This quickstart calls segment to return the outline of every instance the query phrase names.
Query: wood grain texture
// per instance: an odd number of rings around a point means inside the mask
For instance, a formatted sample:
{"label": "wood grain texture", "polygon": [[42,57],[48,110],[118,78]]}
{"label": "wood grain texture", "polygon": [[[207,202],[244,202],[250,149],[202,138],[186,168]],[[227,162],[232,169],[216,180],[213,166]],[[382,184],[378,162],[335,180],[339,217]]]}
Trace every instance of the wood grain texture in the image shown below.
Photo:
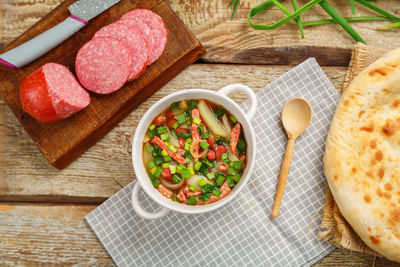
{"label": "wood grain texture", "polygon": [[[211,0],[207,1],[195,0],[167,0],[173,9],[207,49],[207,53],[202,58],[205,62],[222,63],[265,64],[279,64],[283,65],[296,64],[311,56],[316,57],[320,65],[332,65],[347,66],[350,58],[351,49],[354,43],[352,39],[337,25],[325,25],[305,28],[305,39],[301,39],[297,27],[294,23],[290,23],[281,28],[270,31],[261,31],[252,29],[246,20],[249,9],[265,1],[263,0],[241,0],[234,20],[230,20],[232,9],[227,8],[229,0]],[[15,38],[42,16],[46,14],[62,0],[36,0],[32,1],[20,0],[7,0],[0,3],[0,14],[5,13],[4,17],[0,17],[0,35],[4,36],[0,41],[0,47]],[[376,31],[375,28],[388,24],[388,22],[361,22],[351,24],[355,29],[366,41],[370,45],[383,48],[392,49],[400,45],[399,29],[386,32]],[[257,23],[271,24],[281,18],[283,14],[278,8],[274,7],[267,11],[262,12],[254,18]],[[400,17],[400,6],[398,0],[378,0],[375,4]],[[316,6],[302,15],[303,21],[329,18],[320,7]],[[337,0],[330,3],[344,16],[351,16],[351,10],[348,0]],[[369,15],[376,15],[356,2],[356,16]],[[284,4],[291,7],[290,1],[283,1]],[[304,4],[305,0],[298,2]]]}
{"label": "wood grain texture", "polygon": [[[131,143],[135,128],[145,111],[159,99],[175,91],[192,88],[199,88],[217,90],[230,83],[242,83],[247,85],[257,92],[290,69],[290,67],[257,66],[245,65],[224,65],[194,64],[184,71],[142,104],[133,112],[123,120],[101,140],[87,151],[67,168],[61,171],[52,168],[46,161],[2,100],[0,106],[0,164],[0,196],[0,201],[32,201],[98,203],[106,199],[135,178],[132,168],[131,159]],[[323,68],[337,89],[342,87],[346,68],[337,67]],[[244,100],[244,96],[240,95],[234,98],[239,101]]]}
{"label": "wood grain texture", "polygon": [[[204,49],[199,42],[176,15],[165,1],[159,0],[152,1],[123,1],[117,4],[90,21],[88,25],[57,47],[33,62],[19,69],[12,69],[2,66],[0,68],[0,93],[9,105],[21,123],[50,163],[56,167],[61,169],[65,167],[97,141],[142,102],[166,83],[182,70],[195,61],[204,53]],[[127,12],[136,8],[147,8],[152,10],[163,18],[169,32],[168,41],[163,53],[157,61],[147,67],[145,72],[137,79],[127,83],[119,91],[106,95],[102,95],[91,93],[91,104],[80,112],[71,117],[56,123],[47,124],[38,122],[22,110],[19,94],[19,87],[24,78],[47,62],[56,62],[68,66],[73,72],[76,53],[83,44],[90,40],[96,31],[102,27],[115,21]],[[7,47],[5,50],[12,48],[24,42],[57,24],[69,16],[68,5],[75,1],[69,0],[64,2],[42,20],[36,24]]]}
{"label": "wood grain texture", "polygon": [[[29,266],[46,265],[69,266],[73,265],[86,266],[113,266],[112,260],[84,220],[84,216],[96,207],[92,205],[69,205],[47,204],[22,204],[0,203],[0,231],[1,241],[0,252],[1,266],[8,266],[22,265]],[[345,267],[355,266],[366,267],[373,266],[374,257],[368,255],[337,249],[313,266],[318,267],[338,266]],[[394,267],[400,265],[378,257],[374,266]]]}

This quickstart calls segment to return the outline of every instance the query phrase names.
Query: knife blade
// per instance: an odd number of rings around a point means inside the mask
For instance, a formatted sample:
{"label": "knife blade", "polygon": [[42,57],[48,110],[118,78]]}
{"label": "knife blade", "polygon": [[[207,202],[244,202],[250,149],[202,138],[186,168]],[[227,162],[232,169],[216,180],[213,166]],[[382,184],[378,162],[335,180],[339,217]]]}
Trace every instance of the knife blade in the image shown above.
{"label": "knife blade", "polygon": [[68,7],[71,14],[68,18],[32,39],[0,55],[0,63],[11,68],[19,68],[29,63],[43,55],[67,39],[86,25],[92,19],[122,0],[79,0]]}

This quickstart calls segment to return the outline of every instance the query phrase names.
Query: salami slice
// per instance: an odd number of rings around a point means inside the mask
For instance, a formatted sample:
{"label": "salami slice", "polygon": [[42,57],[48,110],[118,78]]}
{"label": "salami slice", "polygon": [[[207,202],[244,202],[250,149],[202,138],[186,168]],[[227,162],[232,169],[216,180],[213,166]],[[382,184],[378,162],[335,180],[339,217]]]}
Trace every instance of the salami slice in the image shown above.
{"label": "salami slice", "polygon": [[22,107],[26,112],[39,121],[44,122],[55,122],[71,116],[84,108],[89,104],[90,100],[89,94],[83,89],[74,76],[65,66],[55,63],[47,63],[28,76],[22,83],[20,87],[20,98]]}
{"label": "salami slice", "polygon": [[168,31],[166,27],[162,18],[158,15],[150,10],[146,9],[135,9],[125,14],[121,19],[123,21],[130,21],[130,23],[135,24],[139,27],[146,39],[150,52],[150,56],[149,65],[155,61],[160,57],[164,50],[167,42],[168,35]]}
{"label": "salami slice", "polygon": [[129,76],[128,81],[132,81],[138,77],[143,73],[147,65],[149,59],[148,52],[147,44],[140,29],[135,25],[129,25],[121,21],[116,22],[111,24],[104,27],[97,31],[93,38],[104,37],[110,37],[118,39],[125,42],[129,47],[131,51],[133,64],[132,63],[132,68]]}
{"label": "salami slice", "polygon": [[128,79],[132,69],[132,55],[129,46],[124,42],[114,38],[106,37],[99,37],[91,40],[84,45],[78,52],[75,63],[75,68],[78,79],[85,88],[93,92],[100,94],[108,94],[116,91],[122,87]]}

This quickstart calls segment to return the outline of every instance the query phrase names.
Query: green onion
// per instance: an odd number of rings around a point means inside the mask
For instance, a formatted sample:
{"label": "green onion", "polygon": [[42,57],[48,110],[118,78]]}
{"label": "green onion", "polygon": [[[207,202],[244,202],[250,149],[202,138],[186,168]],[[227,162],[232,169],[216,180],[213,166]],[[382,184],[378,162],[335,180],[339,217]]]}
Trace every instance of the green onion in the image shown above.
{"label": "green onion", "polygon": [[159,186],[158,185],[161,183],[159,181],[155,179],[155,180],[152,181],[152,183],[155,188]]}
{"label": "green onion", "polygon": [[189,177],[190,179],[191,174],[190,176],[190,171],[187,169],[185,168],[181,170],[181,174],[182,178],[188,179]]}
{"label": "green onion", "polygon": [[223,153],[221,156],[221,159],[224,160],[228,158],[228,154],[227,153]]}
{"label": "green onion", "polygon": [[233,175],[234,175],[238,172],[233,168],[229,168],[228,174]]}
{"label": "green onion", "polygon": [[210,168],[214,168],[216,166],[216,162],[214,159],[213,161],[209,161],[209,166]]}
{"label": "green onion", "polygon": [[155,136],[155,132],[154,129],[152,130],[148,130],[148,132],[147,133],[150,138],[153,138]]}
{"label": "green onion", "polygon": [[171,173],[171,174],[175,174],[176,172],[176,165],[171,165],[169,166]]}
{"label": "green onion", "polygon": [[156,156],[155,158],[154,156],[154,161],[156,165],[159,165],[164,162],[164,160],[162,156]]}
{"label": "green onion", "polygon": [[400,18],[389,13],[368,2],[364,0],[356,0],[356,1],[372,10],[382,15],[395,21],[400,21]]}
{"label": "green onion", "polygon": [[176,153],[177,151],[178,150],[174,147],[176,146],[170,145],[167,147],[169,148],[171,152]]}
{"label": "green onion", "polygon": [[225,179],[226,179],[224,175],[221,175],[217,177],[216,182],[216,183],[218,187],[222,186],[225,181]]}
{"label": "green onion", "polygon": [[191,134],[187,133],[179,132],[178,134],[178,138],[179,137],[186,139],[191,138]]}
{"label": "green onion", "polygon": [[166,162],[171,162],[172,160],[173,159],[169,156],[165,156],[163,158],[165,163]]}
{"label": "green onion", "polygon": [[190,100],[188,106],[190,109],[194,109],[197,105],[197,102],[193,100]]}
{"label": "green onion", "polygon": [[201,187],[203,192],[205,193],[209,193],[212,192],[215,188],[216,187],[212,184],[207,184]]}
{"label": "green onion", "polygon": [[395,23],[381,27],[377,28],[377,30],[391,30],[396,28],[400,28],[400,22],[397,22]]}
{"label": "green onion", "polygon": [[148,128],[151,130],[155,129],[156,126],[157,125],[153,124]]}
{"label": "green onion", "polygon": [[237,183],[240,181],[241,175],[238,173],[234,175],[233,180]]}
{"label": "green onion", "polygon": [[234,161],[233,163],[232,161],[233,165],[232,167],[237,170],[242,168],[242,162],[240,161]]}
{"label": "green onion", "polygon": [[159,167],[157,167],[157,168],[153,175],[155,176],[153,177],[160,178],[162,171],[163,170]]}
{"label": "green onion", "polygon": [[183,124],[186,120],[185,114],[182,113],[177,116],[177,121],[179,124]]}
{"label": "green onion", "polygon": [[181,179],[176,173],[172,178],[172,179],[175,183],[179,183],[181,180]]}
{"label": "green onion", "polygon": [[202,175],[206,175],[208,172],[207,166],[205,165],[201,165],[201,168],[200,166],[199,171]]}
{"label": "green onion", "polygon": [[177,194],[173,194],[172,196],[172,200],[177,202],[181,202],[180,201],[177,196]]}
{"label": "green onion", "polygon": [[161,153],[162,156],[168,156],[168,153],[164,150],[162,150]]}
{"label": "green onion", "polygon": [[362,38],[348,23],[329,3],[325,0],[322,0],[319,4],[341,27],[356,41],[359,42],[366,44],[366,43]]}
{"label": "green onion", "polygon": [[203,138],[208,139],[210,135],[210,132],[203,132],[202,135]]}
{"label": "green onion", "polygon": [[170,164],[168,163],[164,163],[160,166],[164,169],[167,168],[169,168]]}
{"label": "green onion", "polygon": [[195,173],[194,168],[193,170],[193,166],[192,168],[191,166],[187,168],[189,171],[191,176],[193,176]]}
{"label": "green onion", "polygon": [[189,143],[185,143],[184,149],[187,151],[191,150],[190,149],[190,144]]}
{"label": "green onion", "polygon": [[171,130],[171,134],[174,138],[178,138],[177,134],[175,129],[173,129]]}
{"label": "green onion", "polygon": [[202,165],[202,162],[201,161],[197,161],[194,165],[194,170],[198,171]]}
{"label": "green onion", "polygon": [[207,142],[203,141],[199,144],[203,149],[207,149],[209,146],[209,144]]}
{"label": "green onion", "polygon": [[215,174],[211,172],[206,175],[208,179],[209,179],[211,180],[215,178]]}
{"label": "green onion", "polygon": [[226,113],[226,111],[223,107],[222,109],[218,110],[214,113],[214,116],[218,118],[220,116]]}
{"label": "green onion", "polygon": [[204,179],[203,178],[198,180],[198,185],[202,187],[202,186],[206,185],[206,183]]}
{"label": "green onion", "polygon": [[232,188],[234,185],[233,177],[232,176],[228,176],[227,175],[226,180],[228,184],[228,186]]}
{"label": "green onion", "polygon": [[233,123],[236,123],[237,121],[237,119],[232,115],[231,114],[230,118]]}
{"label": "green onion", "polygon": [[156,171],[158,167],[154,166],[156,167],[153,167],[150,171],[153,176]]}
{"label": "green onion", "polygon": [[209,193],[204,193],[206,194],[201,194],[203,195],[199,196],[199,200],[203,201],[204,202],[205,202],[209,199],[211,198],[211,194]]}
{"label": "green onion", "polygon": [[192,139],[190,138],[189,138],[185,140],[185,143],[191,144],[192,143]]}
{"label": "green onion", "polygon": [[189,159],[193,159],[193,157],[189,151],[185,151],[184,154],[185,157]]}
{"label": "green onion", "polygon": [[199,118],[194,118],[193,121],[195,124],[200,125],[201,123],[201,119]]}
{"label": "green onion", "polygon": [[184,114],[188,117],[192,116],[191,115],[191,111],[192,110],[188,109],[184,111]]}
{"label": "green onion", "polygon": [[197,202],[197,198],[194,196],[190,196],[192,197],[187,198],[187,203],[190,205],[195,205]]}
{"label": "green onion", "polygon": [[180,173],[181,173],[181,172],[184,167],[183,165],[179,164],[177,167],[177,172]]}
{"label": "green onion", "polygon": [[354,0],[350,0],[351,10],[352,10],[352,14],[355,15],[355,11]]}
{"label": "green onion", "polygon": [[246,145],[247,147],[246,141],[242,138],[240,138],[237,145],[237,149],[239,154],[241,155],[246,153]]}
{"label": "green onion", "polygon": [[173,110],[178,110],[179,108],[179,102],[176,102],[172,103],[170,107],[172,111]]}
{"label": "green onion", "polygon": [[160,127],[156,127],[155,131],[157,135],[159,135],[163,134],[167,132],[167,128],[164,126],[158,126]]}
{"label": "green onion", "polygon": [[[297,24],[302,38],[304,39],[304,34],[303,25],[301,19],[301,18],[299,15],[296,19]],[[296,0],[292,0],[293,7],[294,11],[297,11],[298,9],[298,4]]]}
{"label": "green onion", "polygon": [[[357,22],[370,21],[385,20],[389,20],[388,18],[384,17],[369,17],[361,16],[359,17],[344,17],[345,20],[351,22]],[[325,24],[336,23],[336,21],[332,19],[325,19],[323,20],[319,20],[303,22],[303,27],[310,26],[322,25]]]}
{"label": "green onion", "polygon": [[147,164],[148,168],[151,169],[155,167],[156,165],[154,161],[152,160],[150,160]]}
{"label": "green onion", "polygon": [[180,123],[176,122],[173,124],[173,128],[176,129],[178,128],[179,124]]}
{"label": "green onion", "polygon": [[197,191],[197,189],[195,185],[189,185],[188,187],[190,191]]}
{"label": "green onion", "polygon": [[210,165],[210,163],[208,159],[204,158],[203,160],[202,158],[202,162],[208,166]]}
{"label": "green onion", "polygon": [[161,136],[161,140],[166,141],[167,139],[167,135],[165,134],[161,134],[160,138]]}
{"label": "green onion", "polygon": [[220,196],[221,195],[221,191],[218,189],[214,189],[211,193],[216,196]]}
{"label": "green onion", "polygon": [[197,127],[197,132],[201,135],[204,131],[204,129],[201,125]]}
{"label": "green onion", "polygon": [[154,149],[151,145],[147,144],[145,147],[146,150],[151,153],[155,150]]}

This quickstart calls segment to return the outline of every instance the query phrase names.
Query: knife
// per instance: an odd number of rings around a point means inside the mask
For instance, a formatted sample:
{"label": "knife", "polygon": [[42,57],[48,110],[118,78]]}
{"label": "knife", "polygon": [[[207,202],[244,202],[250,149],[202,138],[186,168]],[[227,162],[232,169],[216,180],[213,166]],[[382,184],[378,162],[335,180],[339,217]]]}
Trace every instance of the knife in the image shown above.
{"label": "knife", "polygon": [[69,17],[60,23],[30,40],[0,55],[0,63],[11,68],[18,68],[23,66],[38,58],[58,45],[85,26],[90,20],[120,1],[121,0],[79,0],[68,7],[71,14]]}

